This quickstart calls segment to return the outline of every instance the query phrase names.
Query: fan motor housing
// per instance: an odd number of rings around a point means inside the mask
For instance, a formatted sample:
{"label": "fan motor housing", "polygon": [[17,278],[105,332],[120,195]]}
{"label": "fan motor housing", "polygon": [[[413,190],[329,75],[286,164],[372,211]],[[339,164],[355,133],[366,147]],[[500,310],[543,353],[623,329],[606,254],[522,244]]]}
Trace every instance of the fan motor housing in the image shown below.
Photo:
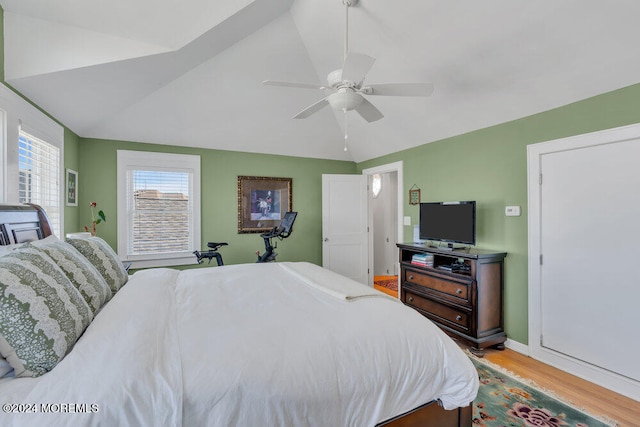
{"label": "fan motor housing", "polygon": [[327,79],[329,86],[333,88],[337,88],[340,83],[342,83],[342,69],[337,69],[328,74]]}

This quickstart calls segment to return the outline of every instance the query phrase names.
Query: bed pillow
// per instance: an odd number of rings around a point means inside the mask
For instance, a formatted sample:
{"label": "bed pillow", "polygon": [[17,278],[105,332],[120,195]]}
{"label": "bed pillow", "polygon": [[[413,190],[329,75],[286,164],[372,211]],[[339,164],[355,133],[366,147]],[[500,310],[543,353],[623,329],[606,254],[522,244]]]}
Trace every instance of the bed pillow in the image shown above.
{"label": "bed pillow", "polygon": [[94,316],[111,297],[112,293],[110,288],[106,281],[94,266],[76,249],[70,244],[58,239],[52,240],[46,239],[32,242],[30,244],[42,250],[53,259],[79,291],[91,309]]}
{"label": "bed pillow", "polygon": [[0,245],[0,256],[2,256],[10,253],[19,248],[23,247],[27,244],[25,243],[18,243],[20,244]]}
{"label": "bed pillow", "polygon": [[[6,360],[5,358],[0,355],[0,379],[4,378],[8,374],[13,371],[13,369]],[[24,247],[24,244],[13,244],[9,245],[0,245],[0,257],[10,253],[14,250],[20,247]]]}
{"label": "bed pillow", "polygon": [[123,264],[113,249],[102,239],[96,236],[92,236],[87,238],[69,238],[65,240],[73,246],[94,265],[108,283],[113,295],[128,281],[128,275]]}
{"label": "bed pillow", "polygon": [[52,259],[45,253],[31,246],[26,246],[0,258],[0,353],[9,363],[14,370],[16,377],[36,377],[50,371],[70,350],[93,318],[91,310],[82,296]]}

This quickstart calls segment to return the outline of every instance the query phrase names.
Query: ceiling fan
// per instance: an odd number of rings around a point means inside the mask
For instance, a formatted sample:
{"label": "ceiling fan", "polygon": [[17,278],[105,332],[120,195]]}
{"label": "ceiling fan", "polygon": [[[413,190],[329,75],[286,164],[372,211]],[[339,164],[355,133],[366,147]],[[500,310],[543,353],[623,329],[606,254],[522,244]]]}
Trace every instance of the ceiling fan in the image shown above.
{"label": "ceiling fan", "polygon": [[359,0],[341,0],[345,7],[346,14],[345,27],[344,60],[343,67],[330,73],[327,78],[328,86],[309,83],[287,82],[268,80],[263,81],[264,85],[322,90],[331,93],[298,113],[294,118],[301,119],[308,117],[328,105],[337,110],[343,112],[354,110],[368,122],[374,122],[384,117],[380,110],[367,100],[363,95],[386,96],[401,96],[424,97],[431,95],[433,91],[433,83],[398,83],[376,84],[364,84],[364,79],[376,60],[368,55],[348,51],[348,13],[349,7],[354,6]]}

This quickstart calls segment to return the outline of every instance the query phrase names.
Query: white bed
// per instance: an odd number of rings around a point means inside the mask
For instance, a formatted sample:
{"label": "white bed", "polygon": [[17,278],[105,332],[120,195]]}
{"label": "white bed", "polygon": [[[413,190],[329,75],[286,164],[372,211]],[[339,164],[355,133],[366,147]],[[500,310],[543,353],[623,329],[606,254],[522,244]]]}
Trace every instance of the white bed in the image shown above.
{"label": "white bed", "polygon": [[153,269],[136,272],[95,317],[70,352],[51,371],[35,378],[11,378],[0,380],[0,403],[13,405],[10,412],[0,414],[0,425],[97,426],[374,426],[436,400],[445,410],[468,406],[477,394],[478,380],[474,366],[454,342],[423,316],[382,293],[309,263],[270,263],[225,266],[187,270]]}

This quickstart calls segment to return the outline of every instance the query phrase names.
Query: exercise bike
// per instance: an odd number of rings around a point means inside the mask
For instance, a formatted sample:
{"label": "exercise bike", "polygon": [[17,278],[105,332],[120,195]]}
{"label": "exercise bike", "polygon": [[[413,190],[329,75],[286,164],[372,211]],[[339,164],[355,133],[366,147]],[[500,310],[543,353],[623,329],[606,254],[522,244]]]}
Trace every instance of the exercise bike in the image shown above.
{"label": "exercise bike", "polygon": [[290,236],[292,232],[292,228],[298,212],[286,212],[280,224],[281,225],[275,227],[268,232],[260,234],[264,241],[265,251],[261,256],[260,251],[256,251],[256,255],[258,256],[257,263],[270,262],[275,261],[277,254],[274,250],[277,246],[277,241],[274,247],[271,241],[275,238],[282,240]]}
{"label": "exercise bike", "polygon": [[196,256],[199,265],[203,262],[203,259],[208,259],[210,264],[212,259],[215,258],[218,266],[224,265],[221,254],[217,251],[220,247],[229,245],[225,242],[208,242],[207,246],[211,249],[201,252],[197,250],[192,253]]}

